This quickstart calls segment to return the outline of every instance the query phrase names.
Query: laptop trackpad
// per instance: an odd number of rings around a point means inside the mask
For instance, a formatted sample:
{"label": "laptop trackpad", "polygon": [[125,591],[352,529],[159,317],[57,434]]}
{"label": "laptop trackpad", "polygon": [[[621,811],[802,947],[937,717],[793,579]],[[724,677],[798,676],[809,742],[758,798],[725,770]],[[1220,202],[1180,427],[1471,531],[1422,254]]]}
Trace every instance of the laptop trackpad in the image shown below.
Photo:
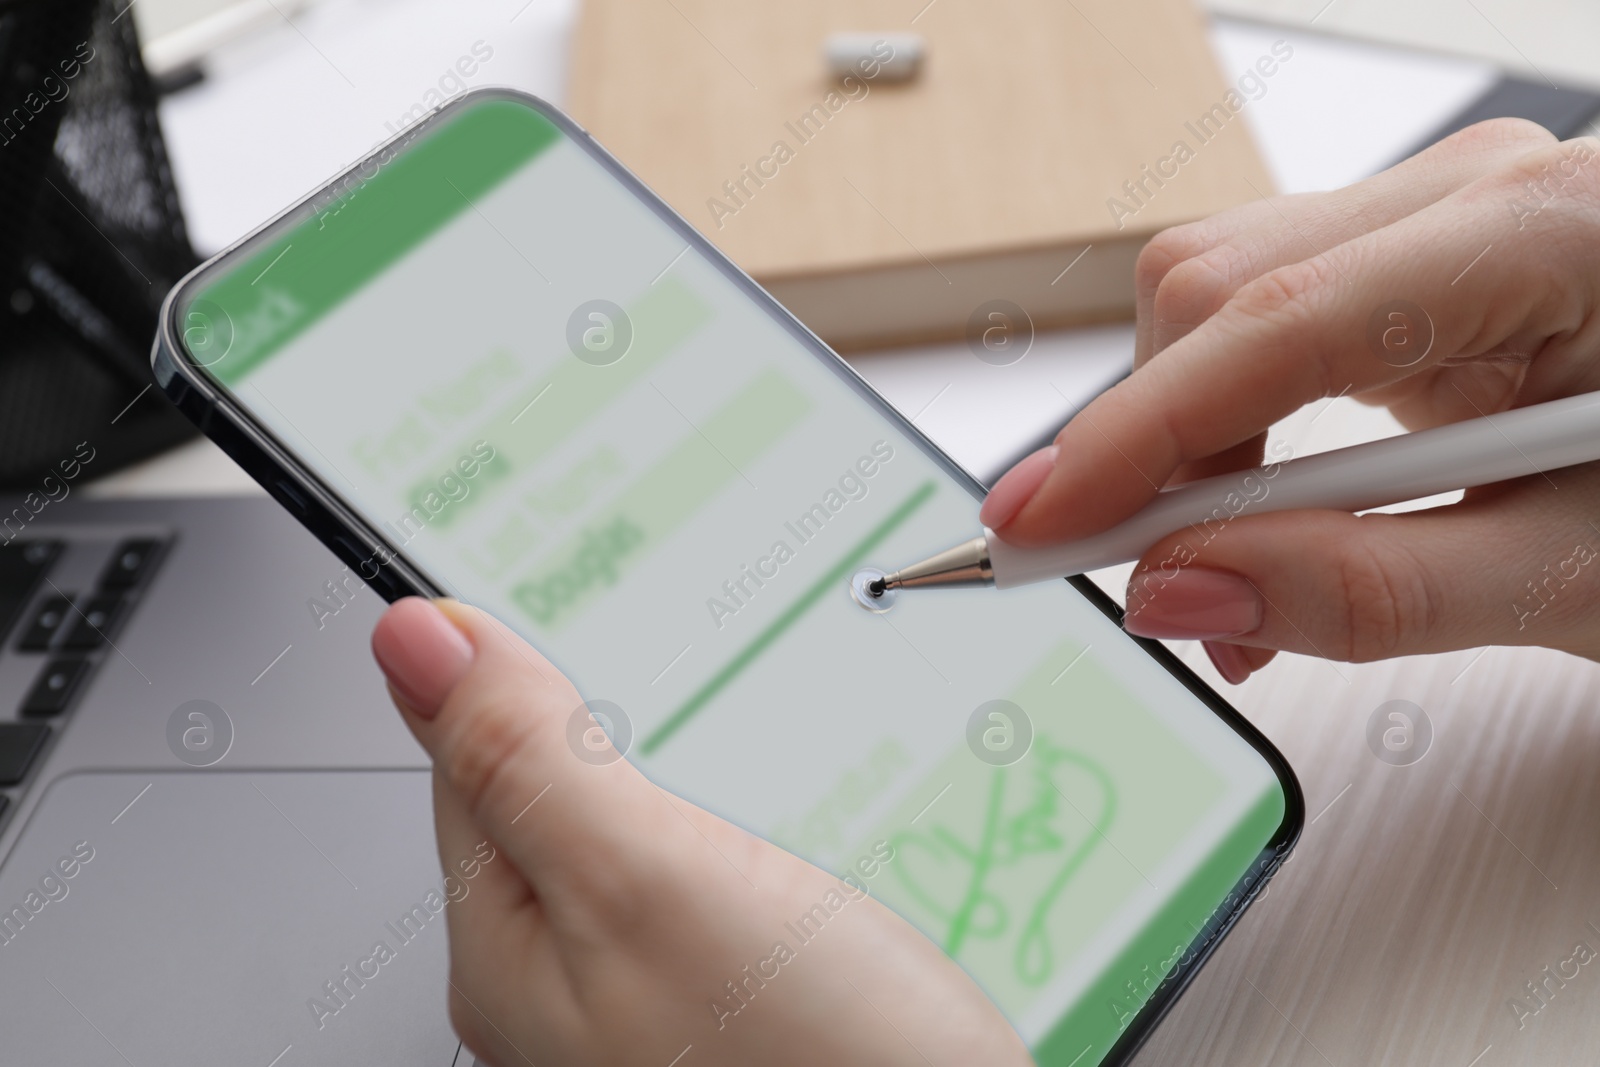
{"label": "laptop trackpad", "polygon": [[283,1067],[369,1063],[449,1067],[458,1049],[448,1023],[446,909],[472,884],[444,880],[433,841],[429,774],[423,771],[213,773],[198,771],[180,774],[78,774],[55,781],[0,872],[0,1013],[8,1063],[213,1065],[223,1061]]}

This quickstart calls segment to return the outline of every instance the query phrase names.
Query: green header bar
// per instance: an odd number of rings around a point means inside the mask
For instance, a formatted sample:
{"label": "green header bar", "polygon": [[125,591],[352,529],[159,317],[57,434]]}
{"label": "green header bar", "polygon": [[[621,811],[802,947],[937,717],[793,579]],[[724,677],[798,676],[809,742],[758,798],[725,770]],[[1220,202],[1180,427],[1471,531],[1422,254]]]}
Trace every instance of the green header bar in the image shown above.
{"label": "green header bar", "polygon": [[237,384],[261,363],[459,214],[472,209],[475,201],[558,140],[561,132],[550,121],[525,105],[505,100],[488,100],[467,108],[442,126],[392,144],[314,197],[312,217],[269,243],[205,287],[184,310],[180,328],[192,356],[225,384]]}

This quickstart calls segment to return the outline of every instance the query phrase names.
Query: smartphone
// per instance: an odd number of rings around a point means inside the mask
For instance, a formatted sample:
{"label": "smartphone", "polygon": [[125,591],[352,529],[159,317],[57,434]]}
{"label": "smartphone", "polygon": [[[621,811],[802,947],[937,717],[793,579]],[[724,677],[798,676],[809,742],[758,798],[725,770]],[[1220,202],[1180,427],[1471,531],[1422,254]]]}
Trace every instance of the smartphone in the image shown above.
{"label": "smartphone", "polygon": [[575,756],[596,761],[623,752],[658,784],[836,873],[849,891],[875,895],[939,943],[997,1002],[1043,1064],[1077,1067],[1124,1062],[1291,848],[1304,818],[1300,790],[1285,761],[1257,731],[1160,646],[1124,634],[1115,604],[1082,578],[1012,590],[928,589],[877,602],[852,595],[852,578],[930,554],[974,534],[982,489],[822,343],[568,118],[541,100],[496,88],[462,95],[183,280],[167,298],[153,357],[159,383],[182,410],[343,560],[348,572],[310,613],[337,611],[338,588],[364,583],[385,597],[454,595],[502,618],[574,680],[584,698],[567,725]]}

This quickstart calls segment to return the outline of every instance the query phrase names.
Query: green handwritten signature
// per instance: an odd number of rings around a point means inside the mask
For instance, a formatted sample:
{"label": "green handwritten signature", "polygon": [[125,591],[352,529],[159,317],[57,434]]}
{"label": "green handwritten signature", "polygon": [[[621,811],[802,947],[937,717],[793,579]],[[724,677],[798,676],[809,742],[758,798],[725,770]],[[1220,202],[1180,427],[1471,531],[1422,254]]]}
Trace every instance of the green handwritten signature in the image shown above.
{"label": "green handwritten signature", "polygon": [[[1051,911],[1075,875],[1106,836],[1116,817],[1116,788],[1099,763],[1039,736],[1028,756],[1018,765],[994,768],[989,777],[982,828],[976,841],[965,839],[946,823],[932,822],[926,830],[906,830],[892,837],[892,845],[910,861],[894,864],[894,871],[906,892],[944,925],[942,940],[945,951],[955,958],[970,939],[1011,940],[1016,977],[1030,986],[1040,986],[1052,976],[1055,962],[1048,924]],[[1026,878],[1035,887],[1032,901],[1017,901],[1018,867],[1052,857],[1056,859],[1042,885]],[[1075,803],[1057,786],[1056,775],[1070,768],[1093,784],[1089,800]],[[950,889],[960,888],[959,899],[950,900]]]}

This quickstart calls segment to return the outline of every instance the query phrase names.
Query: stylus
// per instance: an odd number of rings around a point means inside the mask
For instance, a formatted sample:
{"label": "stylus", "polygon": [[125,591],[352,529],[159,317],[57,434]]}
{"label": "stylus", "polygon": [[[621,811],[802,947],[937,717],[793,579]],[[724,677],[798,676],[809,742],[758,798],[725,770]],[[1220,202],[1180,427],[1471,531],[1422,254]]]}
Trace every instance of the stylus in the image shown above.
{"label": "stylus", "polygon": [[1136,559],[1164,536],[1189,526],[1208,534],[1240,515],[1300,509],[1328,509],[1353,512],[1600,460],[1600,393],[1588,393],[1235,473],[1219,475],[1161,491],[1151,503],[1125,521],[1098,534],[1055,546],[1026,548],[1009,545],[986,528],[980,536],[887,575],[867,586],[874,596],[892,588],[964,584],[991,584],[1003,588],[1065,577]]}

